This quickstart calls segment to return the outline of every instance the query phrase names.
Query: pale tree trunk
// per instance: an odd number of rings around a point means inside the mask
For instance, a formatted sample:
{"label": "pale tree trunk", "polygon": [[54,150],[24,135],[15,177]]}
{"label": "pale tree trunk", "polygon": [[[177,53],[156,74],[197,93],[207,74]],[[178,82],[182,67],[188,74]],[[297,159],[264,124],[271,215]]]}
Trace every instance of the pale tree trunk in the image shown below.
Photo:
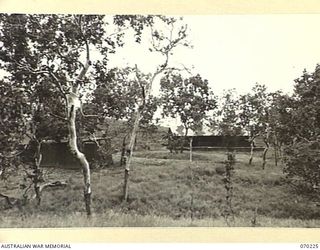
{"label": "pale tree trunk", "polygon": [[121,166],[125,165],[126,161],[125,155],[126,151],[126,140],[127,134],[123,139],[121,152],[120,165]]}
{"label": "pale tree trunk", "polygon": [[87,216],[90,217],[91,215],[91,192],[90,167],[88,162],[85,156],[79,149],[77,143],[76,120],[76,112],[78,108],[83,115],[80,97],[79,96],[79,90],[80,86],[79,82],[83,79],[87,72],[91,63],[90,60],[90,52],[88,40],[84,40],[85,44],[86,52],[86,61],[73,86],[70,86],[71,93],[65,93],[66,102],[67,106],[67,118],[69,137],[69,143],[70,151],[79,162],[82,168],[84,181],[84,198]]}
{"label": "pale tree trunk", "polygon": [[144,86],[139,74],[137,65],[135,65],[135,71],[137,83],[138,83],[141,89],[142,95],[142,103],[138,104],[137,106],[136,115],[133,128],[132,131],[129,144],[129,150],[127,150],[127,157],[125,167],[124,181],[123,194],[124,192],[123,197],[124,201],[128,201],[129,182],[129,178],[131,162],[134,148],[135,147],[136,135],[138,130],[141,117],[141,114],[150,95],[152,87],[152,85],[157,75],[158,75],[164,71],[167,66],[169,57],[169,51],[165,52],[164,51],[165,59],[166,57],[164,64],[161,65],[156,71],[151,78],[147,86]]}
{"label": "pale tree trunk", "polygon": [[6,163],[5,160],[6,160],[2,153],[0,151],[0,179],[3,180],[5,179]]}
{"label": "pale tree trunk", "polygon": [[127,152],[127,157],[125,165],[124,183],[123,192],[124,192],[123,197],[124,201],[127,201],[128,199],[129,185],[129,177],[131,164],[134,147],[135,146],[136,136],[139,126],[141,115],[140,111],[138,108],[137,110],[135,119],[134,124],[131,135],[129,145]]}
{"label": "pale tree trunk", "polygon": [[250,150],[249,165],[253,164],[252,163],[254,151],[254,145],[255,147],[254,141],[255,137],[252,137],[250,141],[250,145],[251,149]]}
{"label": "pale tree trunk", "polygon": [[276,135],[274,135],[273,147],[274,151],[274,156],[275,166],[279,165],[278,164],[278,141]]}
{"label": "pale tree trunk", "polygon": [[133,152],[135,145],[136,139],[136,135],[138,130],[142,112],[145,107],[146,102],[150,95],[151,91],[152,85],[156,76],[160,74],[166,68],[168,61],[168,53],[166,53],[166,60],[164,64],[154,73],[146,87],[143,84],[143,82],[138,72],[138,68],[136,64],[135,67],[135,71],[137,83],[138,83],[141,89],[142,94],[142,98],[141,103],[137,104],[136,115],[131,135],[128,149],[126,153],[127,154],[125,166],[124,180],[123,193],[123,200],[126,201],[128,200],[129,186],[129,180],[130,170]]}
{"label": "pale tree trunk", "polygon": [[251,147],[250,151],[249,164],[250,165],[252,164],[254,151],[255,145],[255,140],[260,134],[261,133],[254,134],[252,131],[251,135],[252,134],[249,141],[250,143],[250,147]]}
{"label": "pale tree trunk", "polygon": [[33,182],[35,193],[35,194],[37,201],[37,205],[40,205],[41,201],[41,194],[40,187],[40,183],[42,180],[42,175],[41,171],[40,166],[42,159],[41,149],[42,141],[36,141],[37,146],[36,148],[34,160],[34,165],[33,178]]}
{"label": "pale tree trunk", "polygon": [[[90,171],[89,164],[85,156],[79,149],[77,143],[77,135],[75,122],[76,120],[76,112],[78,108],[83,115],[81,104],[81,101],[79,95],[79,90],[82,86],[83,80],[91,64],[90,57],[90,53],[89,42],[87,41],[85,36],[82,32],[82,28],[81,17],[77,25],[79,26],[81,34],[81,40],[82,38],[84,43],[86,54],[85,64],[81,62],[82,68],[75,80],[67,79],[63,78],[63,81],[67,83],[66,89],[61,84],[61,80],[51,71],[44,70],[30,69],[31,73],[38,74],[48,74],[55,83],[57,88],[61,93],[65,99],[66,109],[66,118],[68,129],[68,133],[69,145],[70,151],[74,157],[78,160],[81,166],[83,171],[84,183],[84,197],[87,215],[90,216],[91,214],[91,192]],[[57,184],[59,187],[60,183],[52,183],[53,186]],[[43,188],[51,184],[49,184],[42,187]],[[39,189],[41,193],[41,186]]]}
{"label": "pale tree trunk", "polygon": [[264,137],[265,148],[263,154],[263,158],[262,169],[265,169],[266,161],[266,156],[269,149],[269,132],[267,132],[267,134],[265,138]]}
{"label": "pale tree trunk", "polygon": [[79,162],[81,166],[83,171],[84,183],[84,196],[86,211],[88,216],[92,215],[91,214],[91,190],[90,173],[90,169],[89,164],[85,156],[82,152],[79,151],[77,143],[76,124],[75,126],[76,116],[76,108],[73,102],[68,108],[68,119],[67,117],[68,122],[69,140],[69,145],[71,152],[74,156]]}
{"label": "pale tree trunk", "polygon": [[[41,163],[42,159],[41,149],[42,143],[43,141],[38,139],[36,135],[37,130],[34,122],[33,121],[30,125],[32,136],[28,136],[31,140],[30,142],[32,146],[33,144],[34,150],[34,155],[33,160],[34,158],[33,170],[31,174],[27,174],[32,181],[35,193],[35,198],[37,201],[37,205],[39,206],[41,202],[41,197],[40,184],[43,180],[42,172],[40,168]],[[37,104],[35,108],[36,109],[32,109],[32,119],[34,120],[36,110],[38,113],[41,109],[41,104]]]}
{"label": "pale tree trunk", "polygon": [[189,142],[190,152],[189,150],[190,154],[190,161],[191,163],[193,159],[192,158],[193,154],[192,156],[193,152],[192,153],[193,147],[192,145],[193,141],[193,137],[191,137]]}
{"label": "pale tree trunk", "polygon": [[265,148],[263,154],[263,158],[262,169],[265,169],[266,161],[266,156],[269,149],[269,142],[268,144],[267,140],[265,140]]}

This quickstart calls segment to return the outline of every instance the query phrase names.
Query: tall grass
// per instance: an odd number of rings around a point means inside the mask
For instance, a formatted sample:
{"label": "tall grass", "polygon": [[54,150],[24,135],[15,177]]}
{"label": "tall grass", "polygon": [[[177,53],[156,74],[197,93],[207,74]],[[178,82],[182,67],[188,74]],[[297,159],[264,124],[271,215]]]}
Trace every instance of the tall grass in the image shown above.
{"label": "tall grass", "polygon": [[[24,227],[29,228],[33,227],[40,228],[79,227],[187,227],[191,226],[196,227],[227,227],[228,225],[223,218],[218,218],[214,219],[210,218],[206,218],[195,220],[191,218],[181,218],[176,220],[166,216],[144,215],[118,213],[112,210],[102,213],[94,213],[90,219],[87,218],[85,212],[81,213],[78,212],[69,214],[59,215],[52,213],[40,213],[27,216],[17,215],[12,215],[4,217],[1,217],[0,222],[1,227],[10,228]],[[314,228],[319,227],[320,220],[279,219],[277,219],[263,216],[259,216],[259,226],[268,227],[295,227]],[[251,219],[251,214],[243,214],[240,216],[236,217],[233,223],[235,227],[252,227]]]}
{"label": "tall grass", "polygon": [[[52,169],[44,169],[45,178],[49,181],[58,179],[67,181],[68,185],[65,189],[49,190],[43,193],[42,204],[38,207],[31,203],[20,209],[16,208],[6,210],[2,200],[0,200],[1,215],[0,220],[0,227],[45,227],[118,226],[227,226],[226,222],[221,215],[221,207],[224,202],[226,192],[223,184],[225,152],[194,152],[194,162],[190,173],[188,154],[171,154],[165,151],[137,152],[133,160],[134,169],[131,174],[130,191],[128,203],[122,203],[123,170],[118,166],[92,171],[92,202],[93,216],[89,221],[85,215],[82,192],[82,175],[80,170]],[[286,183],[280,166],[274,166],[272,159],[268,161],[265,170],[261,170],[261,160],[255,159],[252,165],[247,164],[248,154],[238,152],[232,178],[233,191],[232,206],[235,215],[234,226],[252,226],[252,219],[256,217],[256,226],[289,227],[319,227],[320,210],[317,206],[318,197],[304,193],[299,193]],[[18,195],[22,177],[18,173],[5,183],[0,183],[0,191]]]}

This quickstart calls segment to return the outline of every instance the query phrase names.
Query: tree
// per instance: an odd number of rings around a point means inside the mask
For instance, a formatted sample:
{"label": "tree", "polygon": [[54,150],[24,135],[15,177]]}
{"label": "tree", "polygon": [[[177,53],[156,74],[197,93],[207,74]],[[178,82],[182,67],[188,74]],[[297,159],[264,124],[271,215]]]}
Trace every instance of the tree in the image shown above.
{"label": "tree", "polygon": [[253,159],[253,155],[255,144],[255,140],[258,136],[262,137],[265,144],[265,148],[263,154],[263,161],[262,168],[264,169],[266,162],[266,155],[268,151],[270,142],[270,128],[268,119],[269,119],[270,96],[267,92],[266,86],[256,83],[252,89],[252,93],[245,94],[240,97],[240,120],[241,118],[240,124],[250,137],[251,151],[249,160],[249,164],[251,164]]}
{"label": "tree", "polygon": [[[42,157],[41,152],[41,144],[46,139],[62,139],[61,135],[65,133],[63,126],[51,116],[52,112],[57,114],[57,104],[54,98],[48,98],[42,88],[37,88],[34,84],[24,85],[18,83],[16,86],[6,81],[1,81],[1,88],[4,102],[2,105],[2,134],[6,135],[1,138],[2,151],[4,153],[0,159],[4,160],[2,166],[7,167],[8,165],[11,167],[15,165],[21,167],[26,174],[27,179],[31,180],[31,184],[25,188],[23,198],[24,200],[36,198],[39,206],[41,201],[41,192],[49,183],[41,184],[44,180],[40,166]],[[34,188],[35,196],[27,197],[32,184]],[[25,144],[24,148],[20,150],[21,144]],[[14,171],[22,170],[15,167]],[[3,175],[6,168],[2,168]],[[17,150],[19,153],[12,153]]]}
{"label": "tree", "polygon": [[272,145],[274,150],[274,154],[275,164],[277,167],[279,157],[281,157],[282,151],[282,146],[283,140],[282,142],[285,127],[281,126],[281,117],[286,107],[287,107],[286,102],[288,96],[283,94],[281,91],[277,91],[273,93],[268,94],[270,95],[270,105],[268,113],[268,121],[270,129],[270,142]]}
{"label": "tree", "polygon": [[[189,130],[197,131],[201,127],[206,116],[206,112],[210,111],[216,107],[216,102],[209,88],[208,81],[202,78],[199,74],[188,78],[183,78],[181,74],[174,72],[170,72],[161,79],[161,97],[163,105],[163,116],[169,116],[173,118],[179,117],[184,127],[185,134],[184,135],[185,140],[187,140]],[[181,148],[182,153],[184,143],[182,143]]]}
{"label": "tree", "polygon": [[[0,40],[1,46],[0,54],[1,66],[9,73],[8,80],[15,85],[20,84],[24,86],[31,85],[43,86],[48,85],[59,92],[59,99],[65,108],[64,118],[68,129],[68,138],[70,151],[79,162],[82,168],[84,177],[84,193],[86,210],[89,217],[91,213],[91,185],[89,164],[85,156],[78,148],[77,139],[76,118],[78,113],[82,113],[82,104],[84,93],[94,85],[94,81],[99,79],[99,75],[92,75],[97,71],[102,72],[106,69],[108,53],[114,53],[115,46],[122,46],[123,32],[119,29],[114,36],[105,34],[107,25],[104,16],[90,15],[14,15],[2,14],[0,18],[1,36]],[[134,28],[136,41],[140,42],[140,34],[146,19],[151,21],[152,17],[126,15],[113,17],[114,25],[120,28],[130,27]],[[100,55],[99,59],[93,62],[90,55],[94,51]]]}
{"label": "tree", "polygon": [[[294,105],[294,101],[293,97],[287,94],[280,94],[273,99],[272,110],[273,118],[275,122],[273,122],[274,126],[273,131],[275,131],[275,134],[277,138],[278,143],[280,147],[279,149],[281,154],[281,146],[284,145],[291,144],[292,142],[292,136],[294,135],[295,131],[295,124],[292,119],[292,115],[291,111]],[[289,127],[288,125],[291,123],[292,123]]]}
{"label": "tree", "polygon": [[[66,16],[43,15],[1,15],[2,37],[1,41],[3,45],[1,52],[1,58],[4,63],[3,65],[7,71],[11,73],[10,80],[14,82],[22,81],[25,85],[37,83],[38,84],[45,84],[48,80],[55,85],[59,90],[63,101],[66,107],[66,118],[68,126],[69,140],[69,144],[71,152],[79,161],[83,169],[85,184],[85,199],[87,214],[91,215],[90,204],[91,187],[90,182],[90,172],[89,165],[83,153],[80,152],[77,145],[77,137],[75,123],[77,110],[80,108],[80,90],[85,81],[84,77],[86,74],[90,65],[90,53],[89,44],[98,42],[99,38],[92,34],[91,28],[97,28],[97,31],[102,30],[102,19],[98,17]],[[86,55],[85,63],[83,65],[80,59],[82,51],[85,51]]]}
{"label": "tree", "polygon": [[284,99],[286,106],[282,110],[279,122],[283,132],[281,139],[285,146],[284,151],[285,155],[284,157],[285,165],[284,172],[290,177],[295,177],[303,180],[305,184],[315,190],[319,190],[320,178],[319,159],[320,137],[320,68],[318,64],[314,73],[309,73],[305,70],[302,76],[295,80],[295,87],[293,97]]}
{"label": "tree", "polygon": [[[320,69],[319,64],[316,68],[315,72],[311,73],[304,71],[302,76],[295,80],[295,84],[294,93],[292,97],[285,100],[287,105],[285,109],[286,113],[283,112],[283,116],[280,118],[287,118],[281,122],[290,122],[285,125],[288,127],[286,133],[288,140],[285,141],[287,145],[291,143],[296,140],[303,140],[303,138],[310,140],[315,140],[320,133],[320,129],[319,126],[320,122],[319,117],[319,110],[318,106],[319,102],[319,75]],[[291,121],[292,125],[288,126]]]}
{"label": "tree", "polygon": [[184,134],[184,126],[182,125],[178,125],[180,126],[177,126],[176,132],[177,132],[179,136],[183,136]]}
{"label": "tree", "polygon": [[29,113],[26,105],[28,101],[25,96],[24,92],[18,87],[12,86],[11,82],[5,81],[0,81],[0,95],[2,100],[0,103],[0,168],[0,177],[5,179],[5,173],[7,169],[16,164],[17,157],[20,153],[19,148],[20,143],[25,139],[25,134],[28,129],[28,125],[27,114]]}
{"label": "tree", "polygon": [[189,44],[186,40],[187,34],[187,25],[180,23],[181,19],[162,17],[164,16],[157,16],[157,19],[153,19],[151,23],[148,19],[148,27],[150,28],[151,44],[149,51],[157,54],[162,61],[152,73],[144,74],[135,64],[135,80],[138,84],[141,94],[141,98],[137,100],[134,117],[134,121],[127,151],[127,158],[125,167],[124,186],[124,200],[128,200],[129,180],[129,175],[133,152],[136,139],[137,131],[147,109],[147,107],[153,103],[151,94],[153,85],[157,77],[169,69],[169,59],[176,47],[183,46],[189,46]]}
{"label": "tree", "polygon": [[[97,113],[101,114],[104,119],[113,119],[122,121],[121,126],[118,126],[117,133],[112,135],[118,137],[122,135],[122,156],[120,161],[121,165],[125,165],[126,140],[130,135],[134,122],[137,102],[143,97],[142,94],[143,94],[138,83],[135,78],[135,69],[133,68],[127,67],[122,69],[116,68],[111,69],[105,74],[100,76],[100,80],[97,84],[97,87],[92,94],[92,104]],[[148,103],[147,102],[139,124],[139,129],[145,131],[150,130],[153,117],[158,105],[157,97],[150,96]]]}
{"label": "tree", "polygon": [[217,132],[218,135],[227,136],[233,136],[242,135],[242,129],[239,123],[239,112],[240,114],[239,106],[240,102],[238,97],[237,97],[235,89],[230,89],[225,91],[220,99],[219,107],[215,113],[214,111],[213,117],[209,121],[209,126],[212,132]]}
{"label": "tree", "polygon": [[32,86],[36,88],[32,91],[31,85],[27,85],[24,93],[28,93],[29,107],[30,113],[28,126],[30,130],[24,135],[28,137],[29,141],[27,153],[31,156],[31,159],[24,161],[32,171],[25,171],[27,176],[31,181],[33,185],[35,193],[35,197],[37,200],[37,205],[40,205],[41,201],[41,190],[48,185],[52,185],[51,183],[41,184],[45,181],[43,177],[43,173],[40,167],[42,159],[41,147],[45,140],[52,140],[59,141],[64,138],[66,138],[67,132],[67,127],[62,116],[64,112],[63,106],[59,100],[59,97],[55,91],[51,92],[51,97],[47,96],[48,92],[38,86]]}
{"label": "tree", "polygon": [[[105,71],[107,72],[98,72],[99,78],[96,88],[92,94],[92,104],[96,110],[104,119],[105,127],[109,129],[106,119],[124,120],[128,121],[134,112],[135,99],[137,98],[137,88],[136,83],[129,77],[132,71],[129,67],[121,69],[119,68],[115,68]],[[121,159],[120,160],[120,165],[123,165],[125,161],[124,157],[125,155],[125,151],[126,139],[128,136],[127,129],[128,131],[128,123],[124,121],[121,126],[117,126],[117,130],[112,136],[116,137],[123,136]]]}

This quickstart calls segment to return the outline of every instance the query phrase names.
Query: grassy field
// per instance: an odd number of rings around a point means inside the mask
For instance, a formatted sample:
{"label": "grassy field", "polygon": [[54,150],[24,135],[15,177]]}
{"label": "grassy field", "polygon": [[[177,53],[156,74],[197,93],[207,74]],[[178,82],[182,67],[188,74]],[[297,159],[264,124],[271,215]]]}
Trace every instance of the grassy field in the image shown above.
{"label": "grassy field", "polygon": [[[204,226],[209,227],[231,226],[298,227],[319,227],[320,218],[319,197],[308,192],[288,184],[282,172],[282,167],[274,165],[271,152],[265,170],[261,169],[260,152],[257,152],[252,165],[248,165],[248,153],[237,153],[233,182],[233,196],[232,203],[234,218],[223,216],[226,209],[226,192],[223,181],[224,162],[226,158],[226,152],[194,152],[194,161],[190,165],[188,153],[178,154],[170,154],[166,151],[146,151],[136,152],[133,163],[133,170],[130,177],[130,194],[128,202],[122,202],[123,169],[117,165],[106,169],[92,170],[92,206],[94,214],[90,219],[86,219],[83,201],[83,178],[80,170],[73,170],[49,168],[44,169],[46,180],[67,180],[68,186],[62,189],[44,191],[42,204],[38,207],[31,203],[19,208],[5,209],[4,200],[0,200],[1,208],[0,227],[60,227],[105,226]],[[1,193],[14,194],[22,193],[19,187],[23,178],[17,174],[0,184]],[[115,162],[119,161],[115,155]]]}

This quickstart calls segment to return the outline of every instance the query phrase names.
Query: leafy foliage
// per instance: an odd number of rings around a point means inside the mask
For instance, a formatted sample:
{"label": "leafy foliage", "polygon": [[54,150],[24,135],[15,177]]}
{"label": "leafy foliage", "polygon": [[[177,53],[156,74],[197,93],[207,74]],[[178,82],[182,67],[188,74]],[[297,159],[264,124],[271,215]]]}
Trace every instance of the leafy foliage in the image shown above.
{"label": "leafy foliage", "polygon": [[[105,34],[107,25],[104,15],[22,15],[0,14],[0,66],[8,73],[7,80],[11,82],[13,86],[20,86],[30,95],[26,107],[30,107],[29,127],[32,139],[39,142],[40,137],[48,137],[53,132],[57,138],[64,133],[57,133],[60,124],[51,120],[50,116],[61,119],[68,127],[69,146],[72,153],[78,160],[83,170],[85,189],[84,195],[88,215],[91,215],[90,204],[91,195],[90,180],[90,170],[88,162],[83,153],[78,149],[76,125],[77,110],[83,114],[82,103],[86,98],[86,94],[94,89],[97,80],[105,73],[108,59],[108,53],[114,53],[115,47],[124,45],[122,41],[123,33],[122,29],[133,28],[136,33],[136,39],[137,43],[144,25],[149,25],[154,17],[134,16],[114,16],[114,22],[119,29],[114,36]],[[90,60],[92,52],[96,53],[98,59],[94,61]],[[58,129],[45,129],[52,126]]]}
{"label": "leafy foliage", "polygon": [[161,98],[163,106],[163,116],[179,117],[185,129],[185,135],[187,135],[189,129],[196,131],[202,126],[206,113],[216,107],[216,101],[212,93],[209,88],[207,80],[202,78],[199,74],[188,78],[183,78],[181,74],[172,72],[165,75],[161,80]]}
{"label": "leafy foliage", "polygon": [[5,170],[12,166],[17,160],[16,156],[19,147],[18,147],[25,138],[25,135],[28,129],[28,114],[30,114],[28,107],[28,100],[25,94],[21,88],[13,88],[10,82],[6,81],[0,81],[0,95],[2,100],[0,104],[0,166],[1,164],[0,173],[1,177],[4,177]]}
{"label": "leafy foliage", "polygon": [[225,91],[220,99],[219,107],[215,113],[214,111],[213,117],[209,121],[209,125],[210,129],[213,133],[217,133],[218,135],[231,136],[242,135],[242,129],[239,123],[239,111],[240,113],[239,107],[240,101],[236,94],[235,88]]}
{"label": "leafy foliage", "polygon": [[308,142],[304,141],[300,141],[293,144],[289,147],[285,147],[285,157],[284,159],[286,164],[284,170],[289,178],[293,178],[297,177],[304,181],[306,185],[317,190],[319,189],[320,179],[320,145],[320,141],[312,141]]}
{"label": "leafy foliage", "polygon": [[1,125],[0,134],[0,150],[2,154],[6,152],[7,153],[14,151],[16,144],[22,141],[27,130],[28,117],[25,115],[28,114],[28,100],[25,95],[22,89],[18,88],[12,88],[12,86],[9,82],[5,81],[1,81],[0,93],[2,101],[0,103],[0,127]]}
{"label": "leafy foliage", "polygon": [[[60,139],[68,134],[65,120],[67,102],[66,97],[73,88],[81,88],[78,102],[87,98],[87,94],[102,80],[107,70],[108,53],[114,53],[116,47],[123,45],[122,38],[126,29],[131,28],[135,31],[135,36],[138,41],[144,26],[151,24],[154,16],[137,16],[133,15],[127,16],[118,15],[113,17],[114,24],[117,28],[109,26],[103,15],[41,15],[1,14],[0,19],[1,34],[0,65],[8,73],[7,80],[11,82],[13,88],[20,88],[28,98],[28,106],[33,112],[32,126],[36,128],[37,138]],[[95,52],[98,56],[96,61],[89,61],[90,70],[86,73],[83,59],[85,55],[90,59],[90,52]],[[94,125],[94,119],[83,119],[83,123],[88,122],[88,125]],[[105,32],[107,28],[111,30],[116,29],[115,35],[109,35]],[[7,105],[13,109],[9,101]],[[125,108],[121,105],[119,109]]]}
{"label": "leafy foliage", "polygon": [[[314,73],[309,73],[304,71],[302,76],[295,80],[295,87],[293,96],[290,98],[285,98],[283,101],[285,105],[282,109],[281,121],[281,126],[286,128],[284,135],[287,137],[286,144],[290,144],[295,140],[301,141],[304,138],[308,140],[316,140],[320,134],[320,84],[319,86],[320,78],[320,70],[318,65]],[[289,137],[292,141],[290,143]]]}
{"label": "leafy foliage", "polygon": [[252,93],[248,93],[240,97],[240,110],[241,108],[240,116],[240,120],[241,118],[240,124],[249,134],[254,135],[260,132],[265,131],[268,125],[268,114],[269,116],[268,110],[270,101],[270,97],[268,93],[265,85],[261,85],[257,83],[252,89]]}
{"label": "leafy foliage", "polygon": [[295,80],[296,85],[295,86],[294,95],[290,98],[286,98],[282,101],[287,105],[282,110],[279,122],[282,129],[282,140],[286,146],[285,151],[285,161],[286,165],[285,170],[289,177],[296,177],[304,180],[306,185],[318,190],[320,179],[320,152],[319,148],[320,144],[320,77],[320,69],[318,65],[314,73],[308,73],[304,70],[302,77]]}
{"label": "leafy foliage", "polygon": [[[137,106],[136,104],[140,102],[143,97],[143,93],[140,86],[134,77],[135,69],[127,67],[123,69],[115,68],[112,69],[107,72],[101,82],[97,82],[97,86],[92,95],[92,104],[97,112],[107,118],[122,119],[127,119],[131,124]],[[152,120],[153,114],[156,110],[158,101],[156,97],[152,96],[148,98],[146,105],[148,107],[144,110],[142,122],[140,123],[145,124]],[[148,75],[144,75],[143,79],[143,88],[147,88],[147,82],[150,76]]]}

